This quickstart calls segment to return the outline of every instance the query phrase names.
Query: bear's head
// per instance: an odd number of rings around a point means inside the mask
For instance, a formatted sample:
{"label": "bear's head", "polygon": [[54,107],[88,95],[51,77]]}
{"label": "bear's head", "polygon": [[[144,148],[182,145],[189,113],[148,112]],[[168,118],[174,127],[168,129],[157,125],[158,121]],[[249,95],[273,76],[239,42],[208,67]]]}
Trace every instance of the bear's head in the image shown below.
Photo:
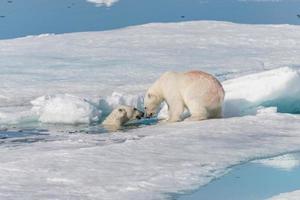
{"label": "bear's head", "polygon": [[128,120],[129,122],[129,118],[127,117],[127,113],[126,109],[122,108],[117,108],[119,109],[115,109],[111,114],[112,117],[113,115],[114,120],[119,123],[117,123],[115,124],[121,125],[127,122]]}
{"label": "bear's head", "polygon": [[141,119],[144,115],[144,113],[133,107],[129,106],[121,105],[114,109],[110,114],[103,122],[103,124],[117,126],[121,126],[127,122],[132,120]]}
{"label": "bear's head", "polygon": [[144,118],[144,113],[136,108],[134,107],[128,106],[123,106],[125,105],[118,107],[126,110],[126,113],[128,120],[132,120],[141,119],[143,116]]}
{"label": "bear's head", "polygon": [[157,113],[159,107],[162,101],[162,99],[157,95],[149,90],[146,94],[144,98],[144,103],[145,115],[148,119],[149,118],[153,116]]}

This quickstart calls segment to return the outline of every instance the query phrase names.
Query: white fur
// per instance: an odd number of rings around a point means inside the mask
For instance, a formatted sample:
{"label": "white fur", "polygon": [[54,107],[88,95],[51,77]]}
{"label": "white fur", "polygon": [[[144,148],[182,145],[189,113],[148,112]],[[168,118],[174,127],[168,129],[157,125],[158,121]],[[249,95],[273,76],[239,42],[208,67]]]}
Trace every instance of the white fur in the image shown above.
{"label": "white fur", "polygon": [[225,93],[221,84],[216,78],[209,74],[199,71],[185,72],[187,73],[168,72],[164,73],[148,90],[145,96],[145,102],[144,100],[146,116],[151,116],[157,113],[157,110],[160,104],[165,100],[169,108],[168,113],[170,122],[174,122],[182,120],[181,115],[186,107],[191,115],[187,120],[202,120],[210,118],[222,117],[222,107]]}
{"label": "white fur", "polygon": [[114,129],[118,129],[127,122],[131,120],[137,119],[142,117],[144,113],[138,110],[133,107],[129,106],[121,105],[113,110],[108,117],[104,120],[102,124],[107,127],[110,127]]}

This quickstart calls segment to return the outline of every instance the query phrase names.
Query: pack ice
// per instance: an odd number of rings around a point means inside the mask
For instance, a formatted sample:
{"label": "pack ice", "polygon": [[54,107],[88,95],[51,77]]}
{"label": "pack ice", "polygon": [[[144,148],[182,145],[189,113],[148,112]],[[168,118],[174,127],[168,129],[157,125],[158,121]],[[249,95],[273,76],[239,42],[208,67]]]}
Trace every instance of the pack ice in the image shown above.
{"label": "pack ice", "polygon": [[[298,66],[300,62],[299,27],[287,25],[245,25],[222,22],[202,21],[196,22],[161,24],[151,24],[110,31],[53,35],[49,34],[0,41],[0,67],[1,71],[0,104],[0,126],[8,127],[26,123],[46,123],[87,124],[99,121],[118,104],[126,104],[142,108],[143,94],[149,85],[163,72],[168,70],[185,71],[192,69],[204,70],[213,74],[221,80],[226,92],[224,118],[197,122],[184,122],[172,124],[159,124],[112,134],[68,134],[49,129],[49,140],[23,143],[3,140],[0,144],[0,199],[7,199],[132,199],[169,199],[174,194],[197,188],[219,177],[230,170],[232,166],[258,159],[300,150],[300,88],[300,70]],[[162,119],[166,114],[165,106],[159,114]]]}

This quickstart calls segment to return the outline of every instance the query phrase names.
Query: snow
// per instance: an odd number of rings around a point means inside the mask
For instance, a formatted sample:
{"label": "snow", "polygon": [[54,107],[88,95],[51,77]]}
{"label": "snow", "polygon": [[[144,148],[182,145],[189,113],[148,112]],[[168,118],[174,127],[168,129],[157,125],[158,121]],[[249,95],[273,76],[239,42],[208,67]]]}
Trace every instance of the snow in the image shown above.
{"label": "snow", "polygon": [[47,96],[43,96],[36,99],[31,102],[33,106],[32,111],[35,111],[39,117],[39,121],[46,123],[59,123],[72,124],[89,123],[94,121],[98,121],[101,115],[101,110],[99,110],[94,106],[83,99],[71,95],[65,94],[66,95]]}
{"label": "snow", "polygon": [[228,80],[223,82],[224,88],[226,92],[224,115],[228,117],[243,115],[254,113],[255,114],[259,106],[275,106],[279,112],[296,113],[300,113],[300,67],[283,67],[276,69],[262,72],[240,77],[235,79]]}
{"label": "snow", "polygon": [[129,95],[121,93],[115,92],[113,92],[111,96],[109,96],[100,99],[97,106],[101,111],[102,112],[106,114],[110,113],[111,111],[119,105],[126,105],[135,107],[141,110],[143,110],[143,98],[144,98],[142,94],[138,95]]}
{"label": "snow", "polygon": [[300,190],[299,190],[297,191],[296,191],[285,193],[280,194],[269,199],[270,200],[298,200],[300,196]]}
{"label": "snow", "polygon": [[143,93],[148,86],[162,73],[167,70],[184,71],[191,69],[199,69],[215,74],[221,81],[264,70],[287,66],[291,67],[300,63],[300,58],[297,53],[300,49],[300,27],[288,25],[240,25],[224,22],[202,21],[196,22],[161,24],[150,24],[126,28],[118,30],[99,32],[77,33],[57,35],[44,35],[43,37],[33,36],[11,40],[0,40],[0,66],[1,70],[0,105],[5,106],[11,106],[30,105],[30,101],[41,96],[67,93],[89,99],[109,96],[114,92],[134,95]]}
{"label": "snow", "polygon": [[[0,149],[1,156],[0,160],[1,178],[0,196],[4,199],[64,199],[68,197],[74,199],[167,199],[167,193],[179,192],[203,185],[225,173],[229,167],[250,160],[269,156],[288,151],[299,150],[300,140],[299,130],[300,126],[300,117],[287,114],[276,114],[212,120],[201,122],[184,122],[175,124],[151,126],[134,130],[124,133],[118,133],[111,135],[70,135],[67,139],[44,143],[34,143],[20,147],[14,148],[9,147]],[[104,144],[110,140],[116,141],[115,144]]]}
{"label": "snow", "polygon": [[[97,104],[100,99],[109,98],[114,92],[138,98],[143,94],[148,86],[163,72],[168,70],[185,71],[191,69],[203,70],[214,74],[222,81],[227,92],[226,96],[228,100],[225,106],[231,108],[224,111],[227,117],[248,114],[255,114],[257,105],[272,106],[278,107],[279,112],[299,113],[298,94],[299,69],[297,65],[300,61],[297,53],[300,49],[299,27],[288,25],[240,25],[224,22],[202,21],[193,22],[162,24],[151,24],[110,31],[66,34],[59,35],[47,34],[10,40],[0,40],[0,64],[1,72],[0,77],[2,81],[0,86],[0,122],[10,121],[15,122],[19,113],[12,113],[17,107],[31,107],[30,102],[38,97],[45,96],[70,94]],[[264,71],[270,69],[275,69],[264,74],[238,78],[243,75]],[[110,100],[102,102],[102,111],[104,115],[111,110],[110,106],[104,106]],[[292,89],[292,93],[285,96],[284,88]],[[237,88],[241,85],[250,89],[244,90]],[[125,103],[141,105],[141,98],[138,103],[126,102]],[[12,110],[7,118],[7,106]],[[237,79],[225,81],[236,77]],[[288,98],[290,94],[293,98]],[[283,106],[279,104],[285,102]]]}
{"label": "snow", "polygon": [[[50,122],[49,132],[39,135],[17,137],[17,132],[5,132],[16,136],[9,139],[0,139],[0,199],[28,200],[43,199],[168,199],[172,193],[181,193],[201,186],[229,171],[232,166],[258,159],[300,150],[299,88],[300,38],[300,27],[287,25],[245,25],[222,22],[201,21],[195,22],[160,24],[151,24],[110,31],[54,35],[30,36],[23,38],[8,40],[0,40],[0,126],[3,131],[8,123],[16,127],[33,122],[45,124]],[[139,128],[126,130],[122,132],[97,134],[75,133],[69,134],[56,128],[57,123],[78,124],[99,122],[118,104],[132,105],[142,109],[144,91],[163,72],[168,70],[185,71],[191,69],[203,70],[213,74],[223,83],[226,93],[225,118],[208,120],[199,122],[183,122],[172,124],[161,123],[151,126],[143,125]],[[160,113],[162,117],[166,112],[165,106]]]}

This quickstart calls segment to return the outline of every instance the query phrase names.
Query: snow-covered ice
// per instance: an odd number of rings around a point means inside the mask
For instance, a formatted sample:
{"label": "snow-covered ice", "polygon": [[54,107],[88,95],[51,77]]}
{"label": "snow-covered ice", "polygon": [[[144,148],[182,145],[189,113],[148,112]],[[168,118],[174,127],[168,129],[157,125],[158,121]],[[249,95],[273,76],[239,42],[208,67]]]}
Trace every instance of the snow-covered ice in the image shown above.
{"label": "snow-covered ice", "polygon": [[46,123],[63,123],[72,124],[89,123],[94,121],[98,121],[101,116],[101,110],[98,110],[95,106],[83,99],[71,95],[65,94],[66,95],[46,96],[42,96],[30,102],[33,106],[32,110],[39,116],[39,121]]}
{"label": "snow-covered ice", "polygon": [[91,98],[105,97],[111,95],[114,91],[126,94],[136,94],[141,93],[163,72],[167,70],[185,71],[191,69],[200,69],[214,74],[222,81],[242,75],[285,66],[291,67],[300,63],[300,58],[297,53],[300,49],[300,27],[288,25],[240,25],[224,22],[203,21],[199,22],[174,23],[166,24],[151,24],[110,31],[79,33],[55,35],[31,36],[10,40],[0,40],[0,65],[1,69],[0,106],[18,106],[29,105],[31,100],[41,96],[48,95],[69,93],[76,96]]}
{"label": "snow-covered ice", "polygon": [[226,97],[224,113],[225,116],[232,116],[243,115],[253,113],[255,114],[259,106],[272,106],[277,107],[277,111],[281,112],[292,113],[300,113],[300,67],[283,67],[277,69],[249,75],[240,77],[235,79],[228,80],[223,82],[224,88],[226,92]]}
{"label": "snow-covered ice", "polygon": [[[21,142],[16,138],[0,144],[0,199],[103,199],[167,199],[171,193],[177,193],[196,188],[226,173],[232,166],[253,160],[300,150],[300,107],[300,55],[300,27],[288,25],[241,25],[223,22],[203,21],[165,24],[151,24],[110,31],[53,35],[32,36],[10,40],[0,40],[0,127],[17,127],[25,123],[54,123],[47,134],[34,142]],[[118,104],[126,104],[142,108],[143,94],[149,85],[163,72],[169,70],[185,71],[190,69],[198,69],[212,73],[223,83],[226,94],[224,113],[225,118],[196,122],[184,122],[173,124],[160,124],[138,128],[112,134],[86,134],[82,133],[68,134],[54,128],[58,123],[77,124],[98,122]],[[165,107],[159,114],[165,116]]]}
{"label": "snow-covered ice", "polygon": [[[182,123],[147,127],[124,133],[118,133],[111,135],[70,135],[68,139],[50,142],[42,142],[13,148],[9,146],[0,148],[1,157],[0,159],[1,177],[0,197],[4,199],[63,199],[67,198],[82,199],[163,199],[168,197],[167,193],[173,193],[195,188],[208,182],[222,175],[232,166],[254,159],[275,155],[283,152],[299,150],[300,140],[299,130],[300,126],[300,117],[287,114],[248,116],[244,117],[211,120],[201,123]],[[112,145],[110,141],[116,141]]]}
{"label": "snow-covered ice", "polygon": [[300,190],[296,190],[298,191],[289,192],[280,194],[273,197],[268,200],[298,200],[300,196]]}

